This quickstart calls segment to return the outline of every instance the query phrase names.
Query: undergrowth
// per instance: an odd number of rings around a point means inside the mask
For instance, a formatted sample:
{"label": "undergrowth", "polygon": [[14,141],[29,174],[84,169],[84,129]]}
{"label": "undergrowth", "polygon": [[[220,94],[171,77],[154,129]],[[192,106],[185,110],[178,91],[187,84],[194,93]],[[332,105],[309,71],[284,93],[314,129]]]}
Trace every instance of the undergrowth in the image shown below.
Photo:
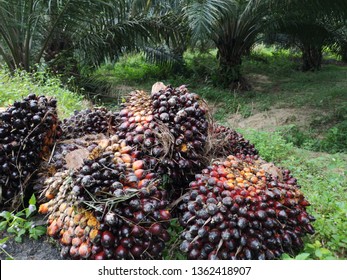
{"label": "undergrowth", "polygon": [[44,95],[48,97],[55,97],[58,101],[58,114],[60,118],[64,118],[70,116],[74,110],[80,110],[86,106],[86,104],[81,95],[68,90],[62,84],[59,78],[51,75],[44,71],[29,74],[24,71],[17,71],[14,73],[10,73],[5,69],[0,67],[0,107],[5,107],[17,100],[19,100],[31,93],[35,93],[37,95]]}

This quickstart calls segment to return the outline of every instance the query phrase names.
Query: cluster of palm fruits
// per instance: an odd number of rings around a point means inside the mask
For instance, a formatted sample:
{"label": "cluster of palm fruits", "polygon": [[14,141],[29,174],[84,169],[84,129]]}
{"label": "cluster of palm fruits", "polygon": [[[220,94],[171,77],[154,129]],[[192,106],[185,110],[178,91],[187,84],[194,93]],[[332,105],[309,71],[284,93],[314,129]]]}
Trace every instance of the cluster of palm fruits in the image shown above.
{"label": "cluster of palm fruits", "polygon": [[68,139],[77,138],[89,134],[96,134],[101,133],[105,134],[114,132],[116,124],[115,121],[115,117],[112,112],[109,111],[105,108],[96,108],[92,109],[88,109],[80,111],[75,111],[73,116],[63,120],[61,124],[62,132],[62,139]]}
{"label": "cluster of palm fruits", "polygon": [[0,113],[0,206],[8,207],[13,209],[20,205],[22,201],[19,197],[18,201],[14,199],[16,195],[23,196],[28,182],[33,176],[41,160],[49,155],[51,147],[54,144],[55,138],[59,132],[57,128],[58,119],[56,109],[56,100],[31,94],[20,101],[16,101],[13,105],[8,107],[4,112]]}
{"label": "cluster of palm fruits", "polygon": [[216,158],[222,157],[223,159],[227,155],[233,155],[240,159],[245,160],[251,160],[259,158],[258,153],[254,146],[239,133],[232,129],[218,124],[214,124],[210,126],[209,133],[209,137],[211,140],[210,147],[207,148],[207,153],[212,155]]}
{"label": "cluster of palm fruits", "polygon": [[130,145],[136,145],[142,147],[143,152],[152,157],[154,161],[160,159],[160,163],[155,166],[157,172],[161,174],[167,174],[174,179],[183,178],[195,171],[200,169],[202,165],[201,160],[204,150],[208,131],[207,110],[196,94],[189,93],[186,87],[173,88],[172,86],[168,86],[154,93],[150,96],[144,92],[138,91],[133,92],[128,101],[120,112],[117,119],[120,124],[117,129],[116,134]]}
{"label": "cluster of palm fruits", "polygon": [[171,216],[167,208],[169,204],[165,190],[160,189],[161,180],[157,173],[152,172],[150,166],[150,160],[142,156],[140,152],[120,141],[101,149],[97,147],[93,150],[80,169],[59,174],[59,179],[46,179],[45,196],[54,198],[41,205],[39,211],[43,213],[50,213],[49,218],[48,234],[53,237],[59,239],[62,246],[61,254],[64,258],[81,259],[159,259],[166,243],[169,239],[167,228]]}
{"label": "cluster of palm fruits", "polygon": [[276,259],[284,252],[293,253],[298,252],[303,246],[302,237],[306,234],[314,234],[311,222],[315,219],[305,211],[309,203],[305,198],[288,170],[282,170],[282,180],[265,172],[257,161],[249,162],[243,161],[233,156],[229,156],[222,162],[216,162],[196,175],[196,179],[189,184],[189,190],[180,206],[181,215],[180,222],[184,229],[180,249],[187,254],[189,259]]}

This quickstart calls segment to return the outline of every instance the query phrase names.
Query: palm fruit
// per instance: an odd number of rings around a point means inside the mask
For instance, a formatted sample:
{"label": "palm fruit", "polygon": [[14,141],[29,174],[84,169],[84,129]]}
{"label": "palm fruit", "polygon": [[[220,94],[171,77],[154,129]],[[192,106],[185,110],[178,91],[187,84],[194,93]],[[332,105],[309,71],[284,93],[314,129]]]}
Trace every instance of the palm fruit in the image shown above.
{"label": "palm fruit", "polygon": [[61,124],[62,132],[62,139],[67,139],[78,138],[85,135],[90,134],[96,134],[101,133],[106,134],[114,132],[116,124],[114,114],[105,108],[95,108],[93,109],[88,109],[80,111],[75,111],[73,115],[69,118],[63,120]]}
{"label": "palm fruit", "polygon": [[254,146],[239,133],[232,129],[218,124],[210,124],[209,131],[209,140],[208,144],[206,148],[206,155],[209,159],[218,158],[223,158],[227,155],[233,155],[240,159],[246,160],[259,159],[258,152]]}
{"label": "palm fruit", "polygon": [[[39,213],[50,213],[49,220],[48,234],[59,240],[62,246],[62,257],[76,259],[80,258],[97,259],[155,259],[160,258],[165,244],[169,237],[167,230],[170,214],[166,209],[168,205],[166,191],[160,189],[161,180],[149,167],[149,160],[143,159],[139,152],[122,142],[105,147],[97,157],[92,151],[90,158],[85,160],[83,166],[75,171],[71,171],[69,176],[57,174],[61,179],[57,184],[55,179],[47,179],[45,193],[51,193],[54,198],[40,206]],[[93,225],[84,224],[84,213],[88,213],[88,219],[93,221]],[[76,223],[75,215],[82,218]],[[81,252],[88,252],[81,256]]]}
{"label": "palm fruit", "polygon": [[314,230],[311,224],[314,218],[305,211],[309,203],[304,197],[298,186],[288,170],[282,170],[281,177],[276,177],[264,171],[261,167],[261,163],[257,161],[243,161],[233,156],[228,156],[224,162],[216,162],[196,175],[196,179],[189,184],[189,191],[183,196],[183,201],[179,207],[181,213],[180,222],[184,229],[181,236],[183,240],[179,248],[186,254],[189,259],[272,259],[279,258],[285,252],[295,255],[303,246],[302,237],[306,234],[313,234]]}
{"label": "palm fruit", "polygon": [[17,101],[0,114],[0,207],[6,207],[10,209],[16,209],[23,201],[23,197],[27,192],[31,192],[27,188],[29,182],[32,178],[41,160],[48,158],[50,150],[59,131],[57,127],[57,123],[56,100],[47,98],[43,96],[38,97],[34,94],[30,94],[21,101]]}

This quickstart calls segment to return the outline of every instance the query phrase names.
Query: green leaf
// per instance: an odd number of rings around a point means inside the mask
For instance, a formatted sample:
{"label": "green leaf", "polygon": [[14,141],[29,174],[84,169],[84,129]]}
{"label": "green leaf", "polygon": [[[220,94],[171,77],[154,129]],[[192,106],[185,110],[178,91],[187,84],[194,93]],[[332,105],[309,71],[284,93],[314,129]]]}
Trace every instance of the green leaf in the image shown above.
{"label": "green leaf", "polygon": [[0,223],[0,230],[5,230],[7,228],[8,222],[7,221],[3,221],[1,222]]}
{"label": "green leaf", "polygon": [[16,233],[17,232],[13,227],[9,227],[7,230],[8,233]]}
{"label": "green leaf", "polygon": [[0,244],[5,244],[9,238],[10,237],[6,237],[2,239],[0,239]]}
{"label": "green leaf", "polygon": [[293,260],[293,258],[289,255],[286,253],[284,253],[281,258],[283,259],[281,260]]}
{"label": "green leaf", "polygon": [[307,260],[309,258],[310,254],[308,253],[302,253],[298,255],[295,257],[295,260]]}
{"label": "green leaf", "polygon": [[17,234],[17,236],[21,236],[25,234],[26,232],[27,231],[23,228],[19,230]]}
{"label": "green leaf", "polygon": [[10,212],[6,211],[2,211],[0,214],[0,217],[2,217],[6,219],[6,220],[10,220],[12,218],[12,214]]}
{"label": "green leaf", "polygon": [[320,260],[323,256],[323,254],[321,249],[316,249],[315,252],[315,256],[319,258]]}
{"label": "green leaf", "polygon": [[46,227],[42,226],[36,226],[38,227],[34,227],[29,230],[29,236],[30,238],[34,238],[36,240],[40,237],[45,234],[47,230]]}
{"label": "green leaf", "polygon": [[30,199],[29,202],[30,205],[36,205],[36,198],[34,194],[33,194]]}
{"label": "green leaf", "polygon": [[19,243],[23,242],[22,241],[22,237],[20,236],[16,236],[14,240]]}

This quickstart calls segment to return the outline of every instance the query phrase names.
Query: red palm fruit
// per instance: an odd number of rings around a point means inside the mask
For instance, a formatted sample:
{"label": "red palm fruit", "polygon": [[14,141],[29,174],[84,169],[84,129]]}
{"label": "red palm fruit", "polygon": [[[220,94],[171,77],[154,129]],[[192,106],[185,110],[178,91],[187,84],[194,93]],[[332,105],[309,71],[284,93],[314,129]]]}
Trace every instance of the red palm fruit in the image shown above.
{"label": "red palm fruit", "polygon": [[86,243],[88,242],[83,242],[79,247],[78,252],[79,256],[84,259],[88,259],[90,257],[91,253],[91,249],[90,244]]}
{"label": "red palm fruit", "polygon": [[159,211],[160,219],[161,220],[166,220],[166,221],[171,219],[171,215],[169,211],[164,209],[163,209]]}
{"label": "red palm fruit", "polygon": [[62,243],[60,244],[67,245],[71,245],[72,239],[72,234],[70,230],[68,230],[64,232],[60,241]]}
{"label": "red palm fruit", "polygon": [[116,259],[127,259],[129,256],[129,251],[121,245],[119,245],[115,250],[114,252]]}
{"label": "red palm fruit", "polygon": [[80,246],[82,242],[81,238],[77,237],[73,237],[75,238],[72,238],[71,245],[74,246],[79,247]]}
{"label": "red palm fruit", "polygon": [[157,236],[161,235],[161,234],[163,230],[163,228],[161,224],[159,223],[155,223],[151,225],[149,229],[150,233],[154,235],[159,235]]}
{"label": "red palm fruit", "polygon": [[74,246],[71,246],[69,252],[70,257],[73,259],[79,259],[80,255],[79,257],[79,248]]}
{"label": "red palm fruit", "polygon": [[106,255],[104,251],[102,251],[98,252],[96,255],[95,253],[94,259],[97,260],[104,260],[108,259],[106,257]]}
{"label": "red palm fruit", "polygon": [[139,180],[144,179],[145,175],[146,175],[146,173],[144,169],[138,169],[134,171],[135,176],[139,179]]}
{"label": "red palm fruit", "polygon": [[105,231],[102,233],[101,240],[101,245],[106,248],[108,248],[113,247],[115,242],[115,238],[113,234],[109,231]]}
{"label": "red palm fruit", "polygon": [[130,250],[130,252],[134,258],[135,257],[136,259],[140,258],[144,251],[144,248],[143,247],[139,245],[137,245],[133,246]]}
{"label": "red palm fruit", "polygon": [[143,235],[144,231],[143,227],[142,227],[138,225],[134,225],[131,230],[131,235],[135,237],[139,237]]}
{"label": "red palm fruit", "polygon": [[143,169],[144,168],[144,164],[143,160],[135,160],[137,161],[133,162],[132,166],[133,170]]}

